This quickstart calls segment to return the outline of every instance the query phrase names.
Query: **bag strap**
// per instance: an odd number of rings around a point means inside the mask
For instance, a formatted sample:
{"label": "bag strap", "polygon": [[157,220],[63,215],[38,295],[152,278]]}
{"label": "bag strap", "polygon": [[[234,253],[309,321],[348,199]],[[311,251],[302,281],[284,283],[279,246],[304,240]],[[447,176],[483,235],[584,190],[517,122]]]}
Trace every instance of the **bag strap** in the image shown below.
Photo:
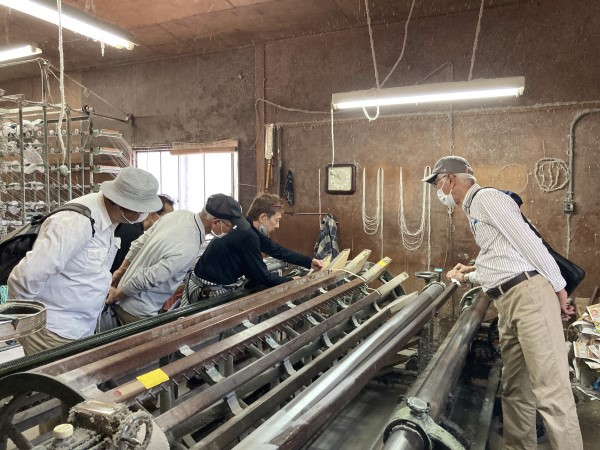
{"label": "bag strap", "polygon": [[88,207],[82,204],[76,203],[68,203],[59,207],[47,214],[43,216],[38,216],[33,218],[31,222],[32,225],[40,225],[49,217],[57,213],[65,211],[70,211],[78,213],[86,217],[90,220],[92,231],[92,237],[96,236],[95,235],[95,221],[92,216],[91,211]]}
{"label": "bag strap", "polygon": [[552,248],[545,240],[541,235],[537,229],[536,229],[522,212],[520,209],[520,206],[514,198],[506,192],[492,187],[482,187],[474,192],[472,196],[468,205],[466,207],[470,217],[470,207],[475,196],[479,192],[484,189],[495,189],[510,197],[519,207],[519,210],[524,221],[528,225],[535,235],[541,239],[543,244],[548,248]]}

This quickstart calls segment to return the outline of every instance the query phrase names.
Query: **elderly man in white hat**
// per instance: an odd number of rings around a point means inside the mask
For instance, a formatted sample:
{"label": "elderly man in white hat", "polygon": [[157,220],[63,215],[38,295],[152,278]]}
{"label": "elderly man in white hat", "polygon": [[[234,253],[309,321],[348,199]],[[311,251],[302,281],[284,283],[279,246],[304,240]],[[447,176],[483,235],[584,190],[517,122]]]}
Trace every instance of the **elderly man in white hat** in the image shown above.
{"label": "elderly man in white hat", "polygon": [[157,195],[159,184],[155,177],[146,171],[134,167],[122,169],[114,180],[104,182],[100,187],[101,192],[89,194],[71,201],[89,208],[93,222],[93,234],[90,225],[90,219],[79,213],[71,211],[63,211],[51,216],[43,222],[37,239],[32,249],[11,272],[8,282],[10,298],[42,302],[46,306],[47,320],[46,327],[41,331],[19,339],[27,355],[58,346],[94,334],[98,316],[101,311],[110,286],[111,278],[110,268],[119,245],[118,238],[114,238],[114,231],[118,223],[134,223],[144,220],[148,213],[161,209],[162,203]]}

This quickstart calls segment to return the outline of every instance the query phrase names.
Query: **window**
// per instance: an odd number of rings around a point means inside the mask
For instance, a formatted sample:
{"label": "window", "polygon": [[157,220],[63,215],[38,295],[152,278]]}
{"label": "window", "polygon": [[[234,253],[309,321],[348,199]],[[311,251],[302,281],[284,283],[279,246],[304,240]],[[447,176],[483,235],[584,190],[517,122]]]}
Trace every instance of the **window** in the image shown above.
{"label": "window", "polygon": [[153,174],[159,181],[159,193],[168,194],[177,200],[176,209],[183,209],[198,212],[203,208],[209,196],[216,193],[222,193],[238,198],[238,156],[236,151],[209,153],[211,152],[180,155],[173,155],[170,147],[145,147],[143,148],[134,148],[136,166]]}

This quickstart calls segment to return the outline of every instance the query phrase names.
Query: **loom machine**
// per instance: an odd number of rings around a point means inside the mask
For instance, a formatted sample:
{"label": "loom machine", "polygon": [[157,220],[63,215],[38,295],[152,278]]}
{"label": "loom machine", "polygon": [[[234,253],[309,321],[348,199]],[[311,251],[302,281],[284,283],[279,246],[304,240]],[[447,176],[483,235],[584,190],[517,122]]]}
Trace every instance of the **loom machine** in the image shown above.
{"label": "loom machine", "polygon": [[[473,343],[481,340],[481,325],[490,300],[476,291],[461,301],[462,313],[434,355],[433,322],[437,311],[452,297],[458,287],[452,283],[448,286],[424,274],[427,284],[421,291],[406,294],[400,284],[408,278],[406,272],[393,277],[387,270],[390,258],[369,264],[369,249],[348,261],[349,250],[345,250],[321,272],[308,273],[283,285],[258,292],[241,291],[214,298],[41,353],[0,365],[0,449],[216,449],[306,449],[328,430],[340,414],[383,370],[408,379],[408,390],[396,400],[384,423],[370,426],[377,429],[372,448],[401,449],[449,448],[461,449],[486,443],[500,368],[488,357],[487,386],[481,390],[482,406],[474,433],[466,433],[466,426],[447,426],[456,402],[452,400],[467,360]],[[0,312],[0,339],[6,339],[6,332],[26,333],[40,326],[44,308],[29,316],[13,309]],[[413,353],[397,369],[401,351],[413,347]]]}

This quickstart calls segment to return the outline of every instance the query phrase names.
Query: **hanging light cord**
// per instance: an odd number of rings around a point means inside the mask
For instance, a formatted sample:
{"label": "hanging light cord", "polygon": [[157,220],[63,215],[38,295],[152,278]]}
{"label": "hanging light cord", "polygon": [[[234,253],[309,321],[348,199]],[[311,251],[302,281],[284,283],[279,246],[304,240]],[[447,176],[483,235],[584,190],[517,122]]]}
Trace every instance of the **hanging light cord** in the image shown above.
{"label": "hanging light cord", "polygon": [[474,41],[472,51],[470,67],[468,78],[469,82],[472,78],[472,74],[475,61],[475,58],[478,42],[481,26],[481,21],[483,13],[484,3],[485,0],[481,0],[480,8]]}

